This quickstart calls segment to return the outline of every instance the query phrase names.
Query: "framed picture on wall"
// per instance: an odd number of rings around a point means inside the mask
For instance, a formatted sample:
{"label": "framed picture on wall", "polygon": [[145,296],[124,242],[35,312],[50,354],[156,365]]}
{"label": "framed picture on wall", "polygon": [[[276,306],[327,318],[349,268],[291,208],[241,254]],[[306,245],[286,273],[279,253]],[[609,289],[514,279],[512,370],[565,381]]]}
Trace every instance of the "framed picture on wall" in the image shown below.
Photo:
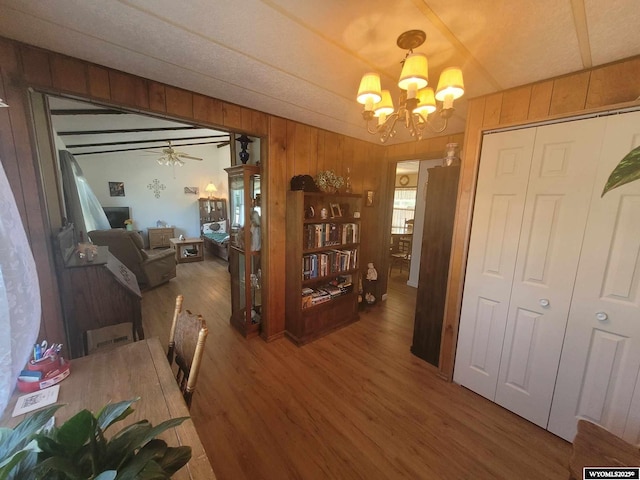
{"label": "framed picture on wall", "polygon": [[342,217],[342,213],[340,205],[336,203],[331,203],[330,205],[331,217],[333,218],[337,218]]}
{"label": "framed picture on wall", "polygon": [[119,196],[123,197],[125,196],[124,183],[122,182],[108,182],[109,184],[109,189],[110,195],[111,197],[115,197]]}
{"label": "framed picture on wall", "polygon": [[374,193],[376,193],[372,190],[366,190],[365,193],[366,194],[365,199],[365,206],[369,207],[373,207],[375,197]]}

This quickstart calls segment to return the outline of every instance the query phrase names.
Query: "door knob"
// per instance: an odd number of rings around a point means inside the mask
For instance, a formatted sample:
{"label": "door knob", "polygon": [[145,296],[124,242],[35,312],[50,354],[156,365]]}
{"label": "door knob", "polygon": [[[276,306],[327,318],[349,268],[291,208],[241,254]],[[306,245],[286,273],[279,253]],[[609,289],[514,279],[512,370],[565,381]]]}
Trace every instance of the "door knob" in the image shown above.
{"label": "door knob", "polygon": [[550,302],[548,299],[544,298],[543,299],[539,299],[539,303],[542,307],[546,308],[549,307],[550,303]]}
{"label": "door knob", "polygon": [[604,312],[597,312],[595,315],[597,320],[601,322],[608,320],[608,315]]}

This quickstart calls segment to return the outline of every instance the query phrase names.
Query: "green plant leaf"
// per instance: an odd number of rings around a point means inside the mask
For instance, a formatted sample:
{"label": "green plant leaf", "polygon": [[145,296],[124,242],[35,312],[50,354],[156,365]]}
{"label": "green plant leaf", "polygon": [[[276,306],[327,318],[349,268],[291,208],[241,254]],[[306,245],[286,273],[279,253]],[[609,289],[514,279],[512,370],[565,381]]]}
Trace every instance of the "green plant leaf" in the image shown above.
{"label": "green plant leaf", "polygon": [[181,446],[179,447],[168,447],[162,459],[158,461],[165,472],[171,476],[181,468],[188,463],[192,455],[192,449],[188,446]]}
{"label": "green plant leaf", "polygon": [[96,476],[94,480],[113,480],[117,477],[117,472],[113,470],[109,470],[103,472]]}
{"label": "green plant leaf", "polygon": [[138,447],[144,446],[147,442],[151,440],[166,430],[178,426],[190,417],[177,417],[179,418],[169,419],[154,427],[150,428],[146,435],[137,446]]}
{"label": "green plant leaf", "polygon": [[89,439],[94,434],[96,425],[96,419],[90,411],[85,409],[79,412],[68,420],[59,428],[55,437],[59,444],[64,445],[67,451],[70,456],[74,455]]}
{"label": "green plant leaf", "polygon": [[611,173],[602,192],[601,197],[605,195],[609,191],[613,189],[636,180],[640,179],[640,145],[629,152],[620,162]]}
{"label": "green plant leaf", "polygon": [[150,462],[154,462],[155,466],[150,467],[150,471],[163,474],[163,476],[158,478],[165,478],[166,476],[163,471],[154,460],[161,459],[167,449],[167,443],[158,439],[154,439],[146,444],[130,461],[119,470],[118,476],[118,480],[131,480],[139,478],[139,473],[143,471]]}
{"label": "green plant leaf", "polygon": [[50,472],[59,472],[63,473],[62,477],[67,479],[78,480],[84,480],[88,477],[84,475],[82,471],[71,458],[67,458],[60,456],[51,457],[44,460],[39,463],[38,468],[39,473],[45,475],[40,478],[51,478]]}
{"label": "green plant leaf", "polygon": [[11,455],[28,444],[30,440],[50,419],[59,408],[63,406],[62,404],[56,404],[34,413],[22,421],[13,429],[13,433],[4,439],[0,446],[0,459],[3,459]]}
{"label": "green plant leaf", "polygon": [[106,405],[98,414],[98,424],[102,431],[106,431],[112,424],[124,419],[134,411],[130,406],[141,398],[139,397],[134,399]]}

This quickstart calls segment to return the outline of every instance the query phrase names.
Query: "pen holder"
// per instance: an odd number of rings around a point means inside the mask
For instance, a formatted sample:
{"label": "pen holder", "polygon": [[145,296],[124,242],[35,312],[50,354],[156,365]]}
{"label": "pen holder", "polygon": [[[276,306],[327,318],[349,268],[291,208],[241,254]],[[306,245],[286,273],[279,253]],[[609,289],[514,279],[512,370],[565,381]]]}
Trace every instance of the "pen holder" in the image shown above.
{"label": "pen holder", "polygon": [[60,365],[59,358],[62,358],[55,354],[43,358],[38,361],[30,360],[27,366],[27,370],[34,371],[39,371],[44,376],[52,370],[55,370]]}
{"label": "pen holder", "polygon": [[[50,387],[60,382],[70,375],[70,363],[64,360],[64,357],[51,356],[51,361],[43,362],[45,361],[37,362],[30,361],[26,369],[33,372],[38,370],[41,374],[40,380],[28,381],[18,378],[17,387],[21,392],[30,393]],[[45,368],[46,372],[41,368]],[[40,365],[45,363],[45,365]]]}

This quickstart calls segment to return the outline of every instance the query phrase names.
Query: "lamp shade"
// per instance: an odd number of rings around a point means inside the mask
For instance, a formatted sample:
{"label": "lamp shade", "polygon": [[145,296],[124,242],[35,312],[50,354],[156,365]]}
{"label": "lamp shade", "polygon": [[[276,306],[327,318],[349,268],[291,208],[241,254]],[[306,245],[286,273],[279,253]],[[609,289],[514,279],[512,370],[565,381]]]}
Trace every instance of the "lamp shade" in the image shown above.
{"label": "lamp shade", "polygon": [[217,192],[217,189],[213,183],[210,183],[205,187],[205,191],[210,195],[213,193]]}
{"label": "lamp shade", "polygon": [[453,100],[459,98],[464,95],[464,86],[462,73],[459,67],[450,67],[443,70],[440,77],[435,95],[436,100],[440,101],[444,101],[447,96],[451,95]]}
{"label": "lamp shade", "polygon": [[363,75],[358,92],[357,98],[357,102],[365,105],[369,104],[372,105],[381,101],[381,89],[380,78],[378,74],[374,72],[370,72]]}
{"label": "lamp shade", "polygon": [[393,101],[389,90],[382,90],[382,100],[374,105],[374,116],[378,117],[383,114],[386,115],[390,115],[394,110]]}
{"label": "lamp shade", "polygon": [[419,101],[417,107],[413,109],[413,113],[418,113],[423,115],[427,115],[433,113],[436,109],[436,103],[433,89],[429,86],[418,91],[417,97]]}
{"label": "lamp shade", "polygon": [[415,88],[418,90],[428,86],[428,63],[426,55],[418,53],[412,53],[406,57],[404,63],[398,85],[402,90],[409,90],[411,84],[415,84]]}

